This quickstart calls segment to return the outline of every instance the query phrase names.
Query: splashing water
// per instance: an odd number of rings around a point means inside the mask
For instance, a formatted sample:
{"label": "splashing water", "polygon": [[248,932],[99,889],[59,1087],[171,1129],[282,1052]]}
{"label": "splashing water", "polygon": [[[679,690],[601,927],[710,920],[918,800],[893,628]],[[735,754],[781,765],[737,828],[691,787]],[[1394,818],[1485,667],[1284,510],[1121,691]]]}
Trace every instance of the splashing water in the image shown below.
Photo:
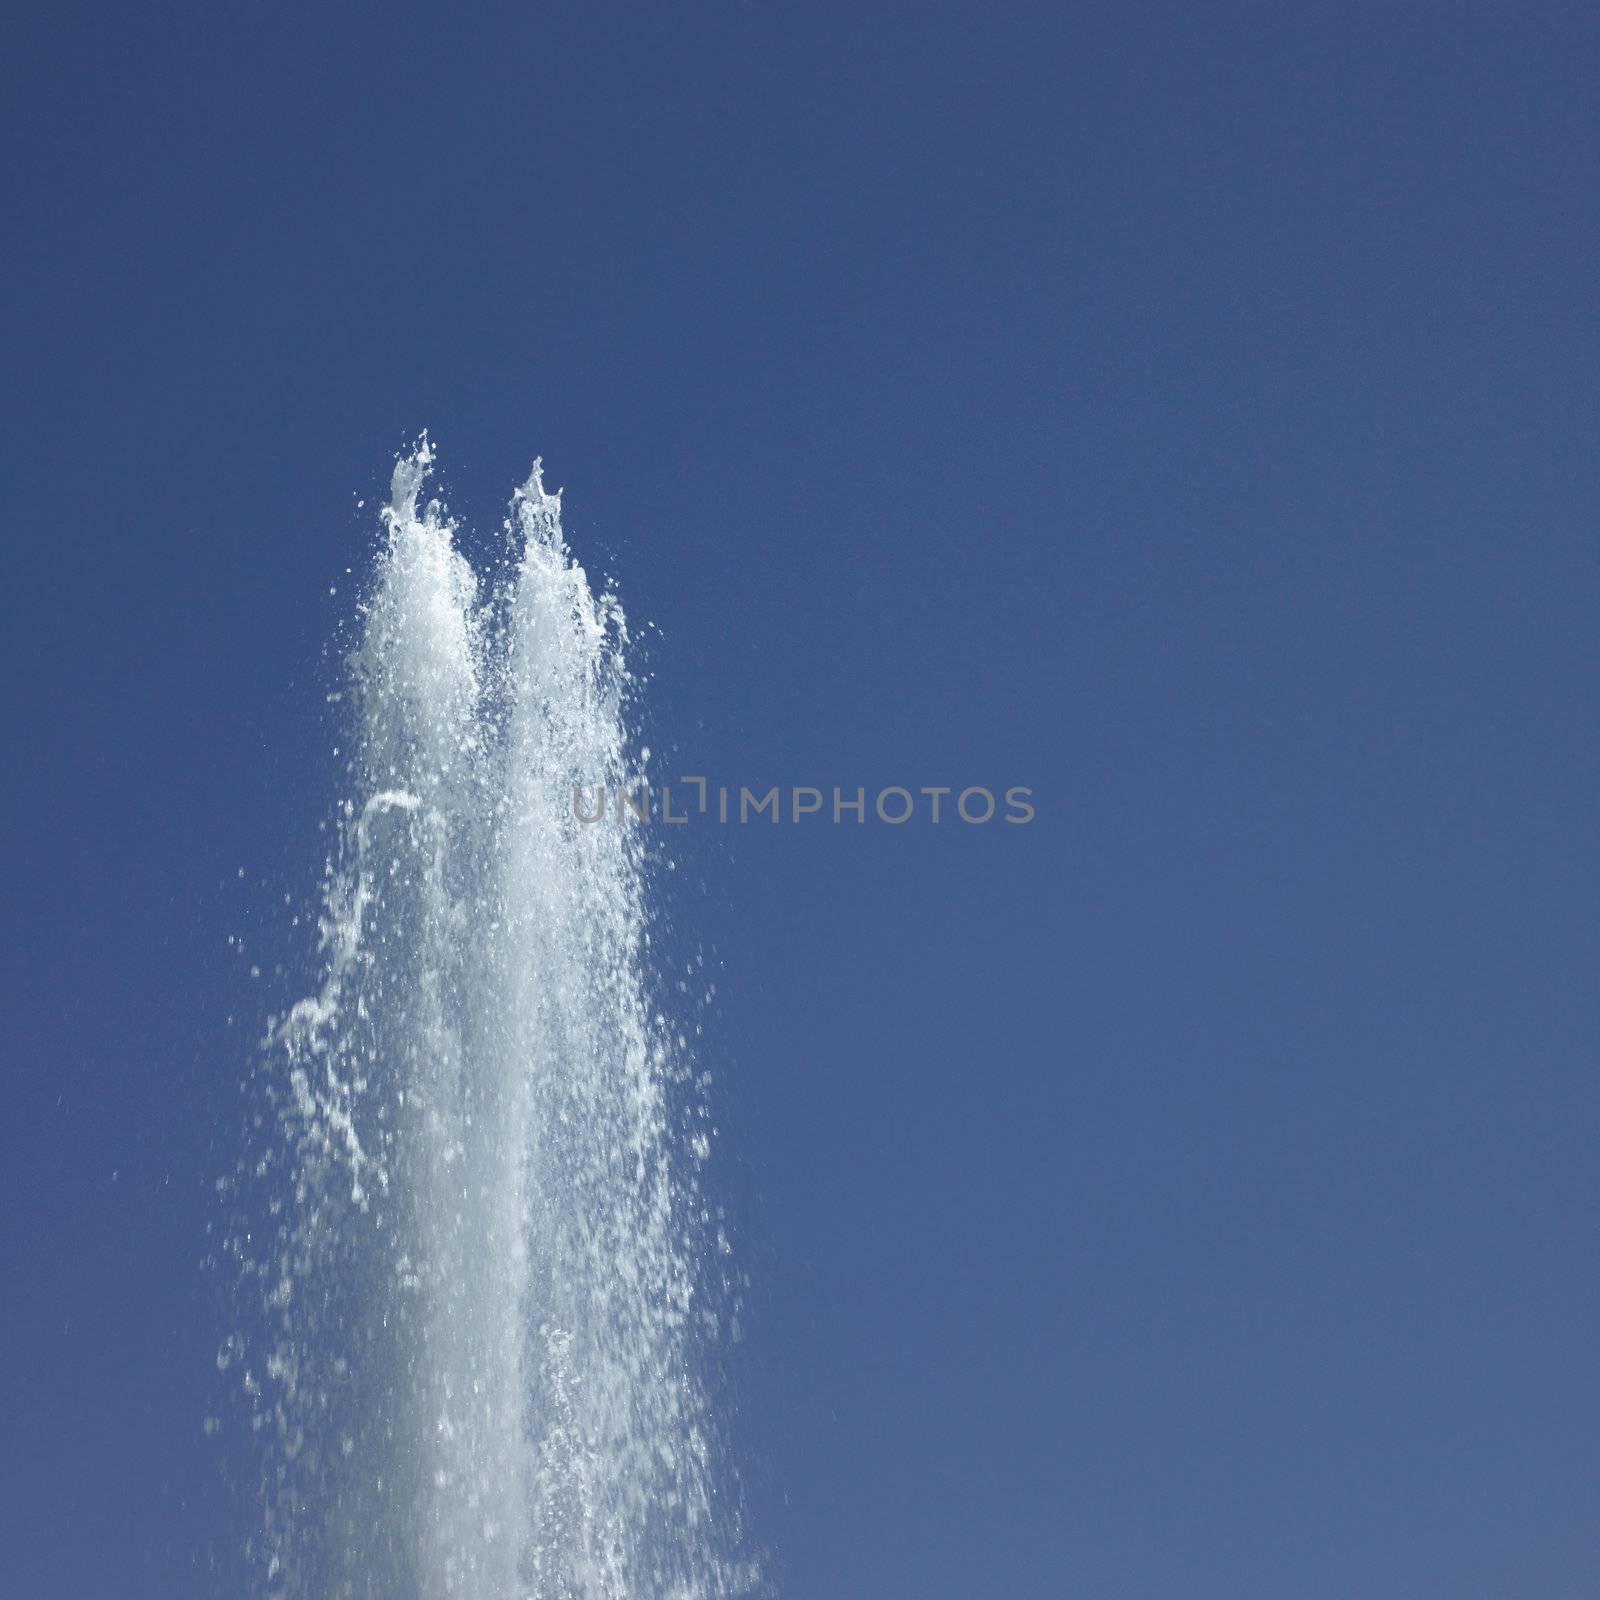
{"label": "splashing water", "polygon": [[265,1459],[264,1526],[255,1542],[271,1594],[469,1600],[686,1600],[745,1592],[754,1572],[736,1559],[737,1515],[717,1463],[701,1374],[718,1274],[695,1162],[705,1149],[704,1111],[686,1104],[689,1066],[651,1002],[641,831],[575,819],[572,787],[625,781],[626,627],[614,598],[596,597],[562,540],[559,498],[544,491],[538,466],[513,499],[507,529],[520,553],[484,595],[439,504],[417,505],[433,456],[426,439],[396,466],[382,547],[349,666],[357,738],[322,915],[323,983],[273,1028],[261,1073],[263,1133],[245,1165],[254,1212],[228,1242],[255,1306],[251,1332],[227,1340],[218,1362],[242,1388]]}

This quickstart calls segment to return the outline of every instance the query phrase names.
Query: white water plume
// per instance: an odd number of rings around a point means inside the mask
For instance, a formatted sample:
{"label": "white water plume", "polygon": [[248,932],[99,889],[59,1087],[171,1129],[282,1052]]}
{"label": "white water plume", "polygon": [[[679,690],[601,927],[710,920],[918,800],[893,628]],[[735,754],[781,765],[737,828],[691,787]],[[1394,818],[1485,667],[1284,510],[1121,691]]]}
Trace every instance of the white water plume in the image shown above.
{"label": "white water plume", "polygon": [[230,1253],[255,1305],[218,1360],[240,1387],[265,1461],[262,1529],[254,1542],[270,1595],[433,1600],[708,1600],[748,1588],[729,1482],[716,1460],[702,1374],[727,1284],[698,1182],[706,1113],[692,1103],[682,1042],[654,1007],[641,830],[576,820],[574,785],[618,786],[628,777],[626,627],[614,597],[597,597],[563,542],[558,503],[535,471],[513,498],[507,530],[517,551],[497,583],[481,586],[438,503],[418,504],[433,455],[426,441],[396,466],[381,548],[348,667],[355,744],[325,889],[322,986],[274,1027],[261,1070],[262,1131],[247,1161]]}

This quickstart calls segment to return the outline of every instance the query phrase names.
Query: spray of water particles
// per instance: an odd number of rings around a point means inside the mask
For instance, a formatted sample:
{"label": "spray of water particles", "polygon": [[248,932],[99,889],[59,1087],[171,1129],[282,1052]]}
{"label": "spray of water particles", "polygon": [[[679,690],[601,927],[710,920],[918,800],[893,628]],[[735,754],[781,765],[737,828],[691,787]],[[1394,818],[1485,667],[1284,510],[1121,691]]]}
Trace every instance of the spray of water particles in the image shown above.
{"label": "spray of water particles", "polygon": [[747,1593],[755,1579],[706,1398],[707,1359],[728,1324],[727,1239],[700,1189],[709,1129],[683,1036],[656,1009],[643,829],[578,821],[574,786],[619,788],[629,779],[627,625],[614,595],[597,595],[562,539],[559,496],[545,491],[538,465],[510,503],[510,553],[498,578],[480,581],[438,502],[419,503],[434,454],[426,440],[397,463],[375,566],[355,627],[343,700],[353,741],[320,914],[321,986],[274,1022],[253,1085],[258,1132],[230,1187],[238,1210],[223,1254],[243,1290],[244,1314],[217,1357],[260,1454],[261,1507],[251,1552],[266,1595],[434,1600],[687,1600]]}

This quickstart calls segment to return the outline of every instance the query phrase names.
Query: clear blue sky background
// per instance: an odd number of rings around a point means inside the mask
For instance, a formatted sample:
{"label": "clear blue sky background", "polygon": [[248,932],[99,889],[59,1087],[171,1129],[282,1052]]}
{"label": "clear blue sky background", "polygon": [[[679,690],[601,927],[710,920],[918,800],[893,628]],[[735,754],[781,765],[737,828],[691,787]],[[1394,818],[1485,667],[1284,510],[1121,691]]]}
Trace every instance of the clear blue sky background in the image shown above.
{"label": "clear blue sky background", "polygon": [[232,1593],[227,1517],[200,1428],[218,1330],[195,1267],[257,1020],[282,994],[242,978],[224,940],[313,886],[331,786],[323,662],[395,451],[425,425],[440,443],[448,498],[487,537],[536,450],[567,495],[572,543],[651,622],[655,744],[715,781],[1032,784],[1034,826],[694,832],[678,917],[722,962],[706,1058],[718,1075],[726,1192],[755,1289],[733,1420],[759,1531],[793,1600],[1084,1595],[1095,1600],[1589,1600],[1599,1593],[1596,1367],[1596,466],[1600,32],[1590,5],[21,5],[4,22],[7,869],[0,1150],[0,1593],[90,1600]]}

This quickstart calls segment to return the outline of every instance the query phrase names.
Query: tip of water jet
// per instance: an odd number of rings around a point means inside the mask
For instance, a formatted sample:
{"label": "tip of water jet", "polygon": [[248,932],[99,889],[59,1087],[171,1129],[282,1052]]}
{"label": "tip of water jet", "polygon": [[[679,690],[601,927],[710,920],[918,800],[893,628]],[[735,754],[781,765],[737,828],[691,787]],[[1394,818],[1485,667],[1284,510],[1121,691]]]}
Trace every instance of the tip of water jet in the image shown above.
{"label": "tip of water jet", "polygon": [[417,497],[435,459],[435,450],[425,429],[410,453],[401,455],[397,458],[392,477],[389,503],[384,510],[384,518],[391,526],[415,519]]}
{"label": "tip of water jet", "polygon": [[514,491],[511,505],[515,527],[519,528],[527,545],[537,544],[558,552],[566,551],[560,521],[562,490],[549,491],[544,487],[542,457],[535,457],[528,479]]}

